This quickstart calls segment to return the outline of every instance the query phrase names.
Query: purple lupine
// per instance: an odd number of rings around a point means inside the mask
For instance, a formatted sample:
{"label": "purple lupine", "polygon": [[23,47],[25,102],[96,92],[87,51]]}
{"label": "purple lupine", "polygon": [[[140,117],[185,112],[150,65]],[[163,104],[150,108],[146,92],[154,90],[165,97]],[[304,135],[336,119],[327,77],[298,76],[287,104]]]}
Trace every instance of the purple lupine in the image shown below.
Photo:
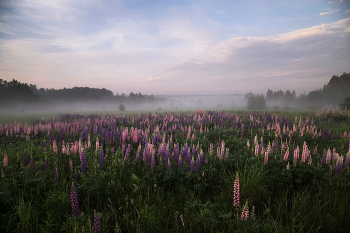
{"label": "purple lupine", "polygon": [[196,171],[198,172],[200,168],[200,157],[198,157],[196,161],[196,165],[195,170]]}
{"label": "purple lupine", "polygon": [[236,178],[234,182],[234,189],[233,194],[234,194],[233,198],[234,206],[239,206],[240,198],[240,185],[238,173],[236,174]]}
{"label": "purple lupine", "polygon": [[192,174],[194,169],[194,157],[192,157],[190,167],[189,173]]}
{"label": "purple lupine", "polygon": [[155,167],[155,159],[154,154],[152,154],[151,163],[151,170],[154,171]]}
{"label": "purple lupine", "polygon": [[104,162],[104,154],[102,149],[101,148],[100,153],[99,168],[100,172],[101,171],[103,170]]}
{"label": "purple lupine", "polygon": [[28,164],[28,157],[26,151],[24,151],[23,158],[23,162],[24,166],[27,166]]}
{"label": "purple lupine", "polygon": [[146,149],[147,151],[146,146],[143,153],[143,157],[144,165],[148,164],[147,163],[147,154]]}
{"label": "purple lupine", "polygon": [[182,156],[179,156],[178,165],[178,169],[181,169],[182,167]]}
{"label": "purple lupine", "polygon": [[171,166],[170,158],[168,158],[167,169],[167,174],[171,173],[170,172]]}
{"label": "purple lupine", "polygon": [[71,190],[70,195],[72,211],[72,216],[74,217],[78,217],[79,215],[79,207],[78,198],[75,186],[74,187],[74,182],[72,182]]}
{"label": "purple lupine", "polygon": [[335,175],[340,175],[342,171],[343,163],[342,165],[343,159],[343,157],[342,157],[340,158],[339,158],[336,164],[335,173]]}
{"label": "purple lupine", "polygon": [[44,168],[47,168],[49,166],[49,162],[47,157],[45,157],[44,166]]}
{"label": "purple lupine", "polygon": [[35,166],[33,157],[31,155],[30,165],[30,169],[33,170],[35,169]]}
{"label": "purple lupine", "polygon": [[189,164],[191,163],[191,159],[190,150],[187,150],[187,158],[186,163]]}
{"label": "purple lupine", "polygon": [[95,209],[94,211],[94,233],[100,233],[101,231],[101,226],[100,219]]}
{"label": "purple lupine", "polygon": [[87,170],[86,157],[86,153],[84,149],[82,152],[81,159],[81,163],[82,171],[84,175],[87,174]]}
{"label": "purple lupine", "polygon": [[40,171],[44,171],[44,169],[42,161],[40,163],[39,169]]}
{"label": "purple lupine", "polygon": [[56,162],[55,165],[55,179],[57,183],[60,183],[59,176],[59,172]]}
{"label": "purple lupine", "polygon": [[74,175],[73,173],[73,177],[76,181],[78,178],[76,168],[75,167]]}
{"label": "purple lupine", "polygon": [[345,158],[344,165],[343,164],[343,169],[348,169],[350,157],[350,153],[349,152]]}

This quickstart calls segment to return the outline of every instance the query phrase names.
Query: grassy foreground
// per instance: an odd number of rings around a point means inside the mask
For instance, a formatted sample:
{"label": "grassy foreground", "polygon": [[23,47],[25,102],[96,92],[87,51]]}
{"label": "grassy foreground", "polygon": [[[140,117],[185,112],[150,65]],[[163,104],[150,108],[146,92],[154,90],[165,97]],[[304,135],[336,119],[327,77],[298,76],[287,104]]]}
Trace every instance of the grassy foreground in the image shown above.
{"label": "grassy foreground", "polygon": [[349,139],[350,123],[349,112],[336,111],[329,107],[320,112],[224,112],[148,113],[127,115],[113,114],[63,114],[54,118],[34,119],[0,121],[0,154],[1,158],[0,199],[0,232],[303,232],[346,232],[350,227],[350,208]]}

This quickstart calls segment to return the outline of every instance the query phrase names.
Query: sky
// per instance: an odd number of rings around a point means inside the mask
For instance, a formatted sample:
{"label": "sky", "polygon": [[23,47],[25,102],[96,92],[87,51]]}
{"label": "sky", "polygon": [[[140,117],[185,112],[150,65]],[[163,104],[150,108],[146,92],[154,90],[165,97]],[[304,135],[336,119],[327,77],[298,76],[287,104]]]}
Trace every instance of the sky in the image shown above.
{"label": "sky", "polygon": [[266,94],[267,90],[294,90],[299,94],[322,88],[332,76],[350,72],[350,0],[325,1],[321,0],[248,0],[244,1],[228,0],[84,0],[0,0],[0,78],[9,81],[15,79],[23,83],[34,84],[39,88],[52,88],[56,89],[78,87],[107,88],[115,94],[138,93],[160,95],[209,95],[257,93]]}

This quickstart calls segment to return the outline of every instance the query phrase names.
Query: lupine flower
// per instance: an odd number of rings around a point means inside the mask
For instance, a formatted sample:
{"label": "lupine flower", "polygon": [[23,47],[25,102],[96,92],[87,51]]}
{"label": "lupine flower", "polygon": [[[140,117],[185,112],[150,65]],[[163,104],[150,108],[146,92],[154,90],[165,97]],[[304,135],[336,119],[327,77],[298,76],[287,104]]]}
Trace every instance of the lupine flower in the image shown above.
{"label": "lupine flower", "polygon": [[33,157],[31,155],[30,165],[30,169],[33,170],[35,169],[35,166]]}
{"label": "lupine flower", "polygon": [[101,228],[100,219],[95,209],[94,211],[94,233],[99,233],[101,232]]}
{"label": "lupine flower", "polygon": [[75,167],[74,175],[73,173],[73,177],[76,181],[78,178],[76,168]]}
{"label": "lupine flower", "polygon": [[335,171],[335,175],[340,175],[342,171],[343,165],[343,157],[340,157],[337,162],[336,165]]}
{"label": "lupine flower", "polygon": [[72,160],[69,160],[69,169],[72,173],[73,169],[73,164]]}
{"label": "lupine flower", "polygon": [[246,203],[242,211],[241,216],[241,221],[243,221],[248,220],[249,216],[249,212],[248,201],[246,201]]}
{"label": "lupine flower", "polygon": [[103,170],[104,162],[104,154],[102,149],[101,148],[100,153],[99,168],[99,170],[103,171],[101,170]]}
{"label": "lupine flower", "polygon": [[250,147],[250,144],[248,139],[247,142],[247,147]]}
{"label": "lupine flower", "polygon": [[72,182],[71,190],[70,195],[72,211],[72,216],[74,217],[78,217],[79,215],[79,207],[78,198],[75,186],[74,187],[74,182]]}
{"label": "lupine flower", "polygon": [[28,164],[28,159],[26,151],[24,151],[23,158],[23,162],[24,166],[27,166]]}
{"label": "lupine flower", "polygon": [[168,158],[167,168],[167,172],[169,175],[171,167],[170,158]]}
{"label": "lupine flower", "polygon": [[55,165],[55,178],[57,183],[60,183],[59,176],[59,172],[56,162]]}
{"label": "lupine flower", "polygon": [[190,166],[190,170],[189,173],[192,174],[193,173],[194,165],[194,157],[192,157]]}
{"label": "lupine flower", "polygon": [[240,185],[238,173],[236,174],[236,178],[234,182],[234,192],[233,190],[234,197],[233,195],[234,206],[239,206],[240,198]]}
{"label": "lupine flower", "polygon": [[114,147],[112,147],[111,150],[112,153],[114,153]]}
{"label": "lupine flower", "polygon": [[268,163],[268,152],[266,151],[265,153],[264,164],[267,165]]}
{"label": "lupine flower", "polygon": [[289,149],[288,147],[286,151],[283,159],[286,161],[288,160],[289,153]]}
{"label": "lupine flower", "polygon": [[85,150],[83,150],[81,156],[81,163],[82,171],[84,175],[87,174],[87,169],[86,158],[86,154]]}
{"label": "lupine flower", "polygon": [[144,165],[148,164],[147,163],[147,154],[146,149],[147,151],[146,146],[143,153],[143,157]]}
{"label": "lupine flower", "polygon": [[182,167],[182,156],[179,156],[178,165],[178,169],[181,169]]}
{"label": "lupine flower", "polygon": [[255,219],[255,208],[254,205],[250,216],[251,219]]}
{"label": "lupine flower", "polygon": [[48,158],[46,157],[45,156],[44,167],[48,167],[49,166],[48,162]]}
{"label": "lupine flower", "polygon": [[42,161],[40,163],[39,170],[41,171],[45,170],[44,169]]}
{"label": "lupine flower", "polygon": [[287,170],[291,170],[290,169],[289,161],[286,168]]}
{"label": "lupine flower", "polygon": [[225,157],[225,159],[228,159],[229,152],[229,148],[226,148]]}
{"label": "lupine flower", "polygon": [[4,165],[2,166],[6,166],[4,167],[8,166],[8,157],[5,151],[4,161]]}
{"label": "lupine flower", "polygon": [[1,177],[4,178],[5,176],[3,169],[2,169],[1,173]]}
{"label": "lupine flower", "polygon": [[155,159],[154,154],[152,154],[151,163],[151,170],[154,171],[155,167]]}

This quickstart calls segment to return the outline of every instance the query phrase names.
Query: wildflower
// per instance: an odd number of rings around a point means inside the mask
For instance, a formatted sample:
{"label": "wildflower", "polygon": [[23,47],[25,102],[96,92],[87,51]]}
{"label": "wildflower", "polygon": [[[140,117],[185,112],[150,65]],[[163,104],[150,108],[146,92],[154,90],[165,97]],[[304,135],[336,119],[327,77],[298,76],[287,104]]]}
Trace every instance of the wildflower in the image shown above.
{"label": "wildflower", "polygon": [[45,156],[44,167],[48,167],[49,166],[48,162],[48,158],[46,157]]}
{"label": "wildflower", "polygon": [[78,177],[77,175],[76,169],[76,167],[73,175],[73,177],[76,181]]}
{"label": "wildflower", "polygon": [[254,205],[250,216],[251,219],[255,219],[255,208]]}
{"label": "wildflower", "polygon": [[181,169],[182,167],[182,156],[179,156],[178,165],[178,169]]}
{"label": "wildflower", "polygon": [[84,175],[87,173],[86,156],[86,154],[85,150],[83,150],[81,156],[81,163],[82,171]]}
{"label": "wildflower", "polygon": [[189,172],[190,174],[193,173],[194,165],[194,157],[192,156],[190,167],[190,171]]}
{"label": "wildflower", "polygon": [[291,170],[290,169],[289,161],[286,168],[287,170]]}
{"label": "wildflower", "polygon": [[265,155],[264,164],[267,165],[268,163],[268,153],[266,150]]}
{"label": "wildflower", "polygon": [[95,209],[94,211],[94,233],[99,233],[101,232],[101,228],[100,219]]}
{"label": "wildflower", "polygon": [[151,170],[154,171],[155,167],[155,159],[154,154],[152,154],[151,163]]}
{"label": "wildflower", "polygon": [[72,173],[73,169],[73,165],[72,160],[69,160],[69,169]]}
{"label": "wildflower", "polygon": [[5,151],[4,161],[4,165],[2,166],[6,166],[4,167],[8,166],[8,157]]}
{"label": "wildflower", "polygon": [[33,157],[31,155],[30,165],[30,169],[33,170],[35,169],[35,166]]}
{"label": "wildflower", "polygon": [[100,150],[100,155],[99,166],[99,170],[103,171],[101,170],[103,170],[104,162],[104,155],[103,150]]}
{"label": "wildflower", "polygon": [[167,172],[169,175],[171,167],[170,158],[168,158],[167,168]]}
{"label": "wildflower", "polygon": [[26,151],[24,151],[23,158],[23,162],[24,166],[27,166],[28,164],[28,159]]}
{"label": "wildflower", "polygon": [[289,153],[289,149],[288,147],[286,151],[283,159],[286,161],[288,160]]}
{"label": "wildflower", "polygon": [[249,212],[248,201],[246,201],[246,203],[242,211],[241,216],[241,221],[243,221],[248,220],[249,216]]}
{"label": "wildflower", "polygon": [[1,177],[4,178],[5,176],[3,169],[2,168]]}
{"label": "wildflower", "polygon": [[44,170],[42,160],[40,163],[39,170],[42,171]]}
{"label": "wildflower", "polygon": [[248,139],[247,142],[247,147],[250,147],[250,144]]}
{"label": "wildflower", "polygon": [[228,159],[229,152],[229,148],[226,148],[225,157],[225,159]]}
{"label": "wildflower", "polygon": [[73,217],[78,217],[79,215],[79,206],[77,194],[76,189],[74,185],[74,182],[72,182],[71,190],[70,195],[71,200],[72,214]]}
{"label": "wildflower", "polygon": [[238,172],[236,175],[236,178],[234,182],[234,192],[233,190],[234,195],[233,198],[234,202],[234,206],[239,206],[240,196],[240,186]]}
{"label": "wildflower", "polygon": [[338,160],[336,164],[335,173],[335,175],[340,175],[342,171],[343,165],[343,157],[341,156]]}
{"label": "wildflower", "polygon": [[57,183],[60,183],[59,176],[59,172],[56,162],[55,165],[55,178]]}

